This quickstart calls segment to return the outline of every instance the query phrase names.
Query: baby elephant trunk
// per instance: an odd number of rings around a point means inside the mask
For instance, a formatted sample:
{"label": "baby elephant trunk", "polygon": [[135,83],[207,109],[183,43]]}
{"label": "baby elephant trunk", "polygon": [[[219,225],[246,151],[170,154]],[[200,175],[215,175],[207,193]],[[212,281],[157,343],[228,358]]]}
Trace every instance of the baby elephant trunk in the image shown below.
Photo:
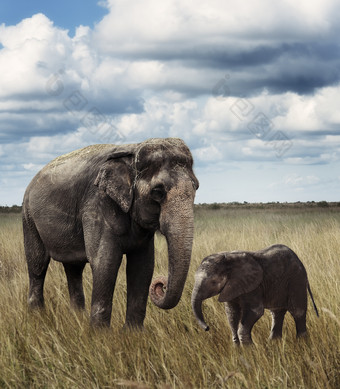
{"label": "baby elephant trunk", "polygon": [[203,316],[202,307],[202,301],[203,301],[198,295],[197,289],[194,289],[192,296],[191,302],[193,311],[196,318],[200,326],[206,331],[210,330],[209,329],[209,327],[206,323]]}

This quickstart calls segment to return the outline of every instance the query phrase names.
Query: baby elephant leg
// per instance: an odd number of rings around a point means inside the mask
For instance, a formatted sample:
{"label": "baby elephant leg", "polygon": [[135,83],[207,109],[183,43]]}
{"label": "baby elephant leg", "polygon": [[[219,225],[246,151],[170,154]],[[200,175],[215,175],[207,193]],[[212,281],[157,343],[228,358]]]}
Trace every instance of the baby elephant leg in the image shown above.
{"label": "baby elephant leg", "polygon": [[272,320],[272,326],[271,328],[270,339],[281,338],[282,336],[282,330],[286,309],[281,309],[276,310],[271,310]]}
{"label": "baby elephant leg", "polygon": [[238,304],[231,302],[226,302],[225,305],[225,309],[226,313],[232,333],[232,339],[235,344],[239,344],[240,343],[237,331],[238,331],[238,328],[241,317],[241,310],[239,304]]}
{"label": "baby elephant leg", "polygon": [[288,310],[294,318],[296,329],[296,336],[299,337],[305,336],[307,334],[306,323],[307,301],[307,290],[305,289],[301,290],[301,288],[297,289],[296,290],[292,290],[292,294],[290,306]]}
{"label": "baby elephant leg", "polygon": [[300,310],[295,310],[289,313],[293,314],[292,315],[294,319],[296,328],[296,336],[299,337],[303,337],[307,335],[306,320],[306,311]]}
{"label": "baby elephant leg", "polygon": [[246,344],[250,344],[254,342],[252,342],[251,331],[254,325],[263,314],[264,310],[263,304],[258,306],[254,307],[245,306],[242,312],[241,319],[238,330],[238,336],[241,343]]}

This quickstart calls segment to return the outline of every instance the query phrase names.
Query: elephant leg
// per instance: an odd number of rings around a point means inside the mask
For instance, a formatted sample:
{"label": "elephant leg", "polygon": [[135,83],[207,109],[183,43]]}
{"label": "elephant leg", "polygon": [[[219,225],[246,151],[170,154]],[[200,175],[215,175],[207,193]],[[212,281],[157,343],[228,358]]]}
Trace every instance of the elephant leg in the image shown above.
{"label": "elephant leg", "polygon": [[91,262],[91,266],[93,279],[93,284],[91,306],[91,326],[109,326],[110,324],[112,309],[112,302],[115,285],[118,272],[122,259],[122,255],[116,255],[115,258],[111,258],[108,260],[105,258],[97,258],[95,261]]}
{"label": "elephant leg", "polygon": [[114,234],[110,226],[95,218],[90,214],[83,217],[83,226],[85,242],[86,257],[90,264],[92,272],[92,292],[91,305],[90,322],[92,326],[101,327],[109,327],[111,318],[112,308],[112,302],[118,271],[122,261],[123,253],[118,242],[114,236]]}
{"label": "elephant leg", "polygon": [[148,244],[136,251],[127,254],[127,265],[126,269],[127,283],[127,305],[125,327],[142,327],[146,312],[147,299],[154,268],[154,241],[152,238]]}
{"label": "elephant leg", "polygon": [[282,336],[282,330],[286,309],[282,309],[284,310],[273,310],[271,311],[272,319],[272,326],[270,335],[270,339],[281,338]]}
{"label": "elephant leg", "polygon": [[34,309],[35,308],[44,308],[44,301],[43,290],[44,286],[45,278],[50,260],[49,256],[45,256],[40,258],[41,262],[42,262],[41,266],[40,271],[36,271],[35,266],[28,265],[29,277],[29,295],[28,299],[29,307]]}
{"label": "elephant leg", "polygon": [[86,263],[84,262],[82,263],[73,264],[67,263],[63,264],[67,279],[71,306],[75,309],[85,309],[85,301],[83,289],[82,278],[83,271]]}
{"label": "elephant leg", "polygon": [[25,251],[28,270],[29,278],[29,288],[28,303],[30,308],[40,308],[44,307],[44,302],[43,291],[45,278],[50,260],[50,256],[47,254],[46,249],[32,221],[28,221],[24,218],[23,222],[24,240]]}
{"label": "elephant leg", "polygon": [[297,310],[290,312],[292,315],[294,319],[296,328],[296,336],[298,337],[302,337],[307,335],[306,320],[306,311],[295,311]]}
{"label": "elephant leg", "polygon": [[255,307],[247,305],[242,310],[241,320],[239,325],[238,334],[241,343],[246,344],[250,344],[254,342],[252,342],[251,331],[254,325],[263,314],[264,313],[264,309],[263,305],[257,306]]}
{"label": "elephant leg", "polygon": [[237,331],[238,331],[238,328],[241,317],[241,312],[240,307],[238,304],[231,302],[226,302],[225,305],[225,309],[226,313],[232,333],[232,339],[235,344],[239,344],[240,343]]}
{"label": "elephant leg", "polygon": [[298,284],[297,280],[294,285],[295,287],[291,289],[290,294],[290,304],[288,310],[293,317],[295,322],[296,329],[296,333],[297,337],[301,337],[307,335],[306,323],[307,301],[307,288],[306,286],[307,280],[304,280],[305,286],[300,279]]}

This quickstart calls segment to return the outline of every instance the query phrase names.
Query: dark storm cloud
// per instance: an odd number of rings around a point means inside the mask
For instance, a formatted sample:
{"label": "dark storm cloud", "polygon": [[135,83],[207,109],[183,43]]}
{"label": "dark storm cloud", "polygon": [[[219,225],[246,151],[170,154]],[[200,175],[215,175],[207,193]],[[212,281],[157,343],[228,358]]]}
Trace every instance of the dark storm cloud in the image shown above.
{"label": "dark storm cloud", "polygon": [[225,45],[211,45],[179,46],[171,45],[164,47],[160,47],[156,50],[140,49],[133,52],[121,52],[117,49],[116,55],[129,61],[158,61],[171,68],[176,68],[180,67],[202,73],[202,77],[193,83],[188,80],[182,79],[180,73],[178,73],[179,82],[169,81],[161,84],[154,89],[177,91],[191,97],[207,94],[210,94],[212,85],[207,84],[206,74],[216,74],[216,80],[228,74],[231,94],[235,96],[252,96],[260,93],[265,88],[271,93],[295,92],[299,94],[312,94],[316,89],[337,84],[340,80],[340,44],[331,41],[299,41],[291,43],[275,42],[268,45],[259,45],[255,47],[239,47],[237,40],[234,45],[229,43]]}
{"label": "dark storm cloud", "polygon": [[45,116],[43,121],[38,119],[41,115],[26,113],[25,116],[21,115],[14,119],[12,118],[2,119],[0,114],[0,123],[1,127],[0,136],[0,144],[3,143],[23,141],[35,136],[51,136],[57,134],[66,134],[76,130],[79,125],[76,121],[72,121],[67,118],[49,118]]}
{"label": "dark storm cloud", "polygon": [[277,60],[270,64],[268,73],[261,76],[260,83],[274,93],[283,93],[287,91],[295,92],[299,94],[308,94],[313,93],[315,89],[334,85],[338,83],[340,79],[340,58],[337,54],[339,51],[339,46],[335,44],[322,45],[318,43],[299,44],[290,45],[282,45]]}
{"label": "dark storm cloud", "polygon": [[[340,57],[339,53],[340,47],[339,43],[324,43],[308,42],[306,43],[295,43],[291,44],[285,43],[275,46],[261,46],[251,49],[238,50],[236,46],[228,49],[218,48],[208,49],[204,47],[198,49],[172,53],[162,54],[153,58],[154,59],[169,61],[182,61],[183,65],[190,68],[203,69],[207,71],[220,71],[230,75],[230,85],[234,95],[253,95],[260,92],[266,87],[271,93],[283,93],[289,91],[301,94],[311,94],[318,88],[334,85],[340,81]],[[190,95],[195,92],[200,94],[205,89],[196,87],[188,91]]]}
{"label": "dark storm cloud", "polygon": [[139,58],[152,60],[156,60],[168,62],[179,61],[186,63],[189,67],[226,69],[226,66],[232,69],[236,67],[244,67],[262,64],[269,63],[279,56],[282,51],[280,48],[262,46],[248,51],[239,51],[238,46],[233,47],[229,45],[225,47],[217,45],[201,46],[196,45],[195,48],[188,46],[180,48],[171,46],[170,48],[148,51],[149,50],[139,52],[138,50],[133,53],[118,53],[124,58],[131,60]]}

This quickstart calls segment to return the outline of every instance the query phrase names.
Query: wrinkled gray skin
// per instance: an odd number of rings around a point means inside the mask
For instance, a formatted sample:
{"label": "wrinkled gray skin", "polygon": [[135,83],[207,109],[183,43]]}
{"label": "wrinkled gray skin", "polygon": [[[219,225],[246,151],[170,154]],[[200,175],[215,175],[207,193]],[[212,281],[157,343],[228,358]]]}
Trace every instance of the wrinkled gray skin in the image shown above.
{"label": "wrinkled gray skin", "polygon": [[265,307],[271,311],[272,317],[271,339],[282,337],[282,328],[285,314],[288,310],[295,320],[297,335],[298,337],[306,335],[307,288],[309,292],[317,315],[318,314],[308,282],[306,271],[302,263],[294,252],[284,245],[274,245],[260,251],[254,252],[224,252],[210,255],[204,259],[195,274],[195,283],[192,295],[192,308],[200,326],[205,330],[209,329],[203,318],[202,307],[202,301],[210,297],[220,294],[218,300],[225,303],[226,312],[232,333],[233,343],[252,343],[251,331],[256,321],[263,315]]}
{"label": "wrinkled gray skin", "polygon": [[51,162],[35,176],[26,191],[23,204],[23,218],[24,240],[29,277],[29,306],[33,308],[44,306],[43,289],[44,281],[50,258],[63,263],[68,283],[71,305],[76,308],[85,308],[82,281],[82,272],[88,261],[92,269],[93,283],[91,310],[91,324],[108,326],[110,322],[114,289],[118,270],[124,253],[127,258],[127,297],[126,326],[142,326],[145,317],[148,292],[154,270],[154,234],[157,229],[167,238],[169,263],[169,275],[165,279],[166,291],[158,286],[158,292],[152,295],[153,302],[162,309],[174,308],[180,299],[186,279],[190,261],[193,237],[193,202],[198,183],[192,169],[193,161],[190,151],[181,139],[151,139],[138,144],[116,146],[112,145],[93,145],[60,157]]}

